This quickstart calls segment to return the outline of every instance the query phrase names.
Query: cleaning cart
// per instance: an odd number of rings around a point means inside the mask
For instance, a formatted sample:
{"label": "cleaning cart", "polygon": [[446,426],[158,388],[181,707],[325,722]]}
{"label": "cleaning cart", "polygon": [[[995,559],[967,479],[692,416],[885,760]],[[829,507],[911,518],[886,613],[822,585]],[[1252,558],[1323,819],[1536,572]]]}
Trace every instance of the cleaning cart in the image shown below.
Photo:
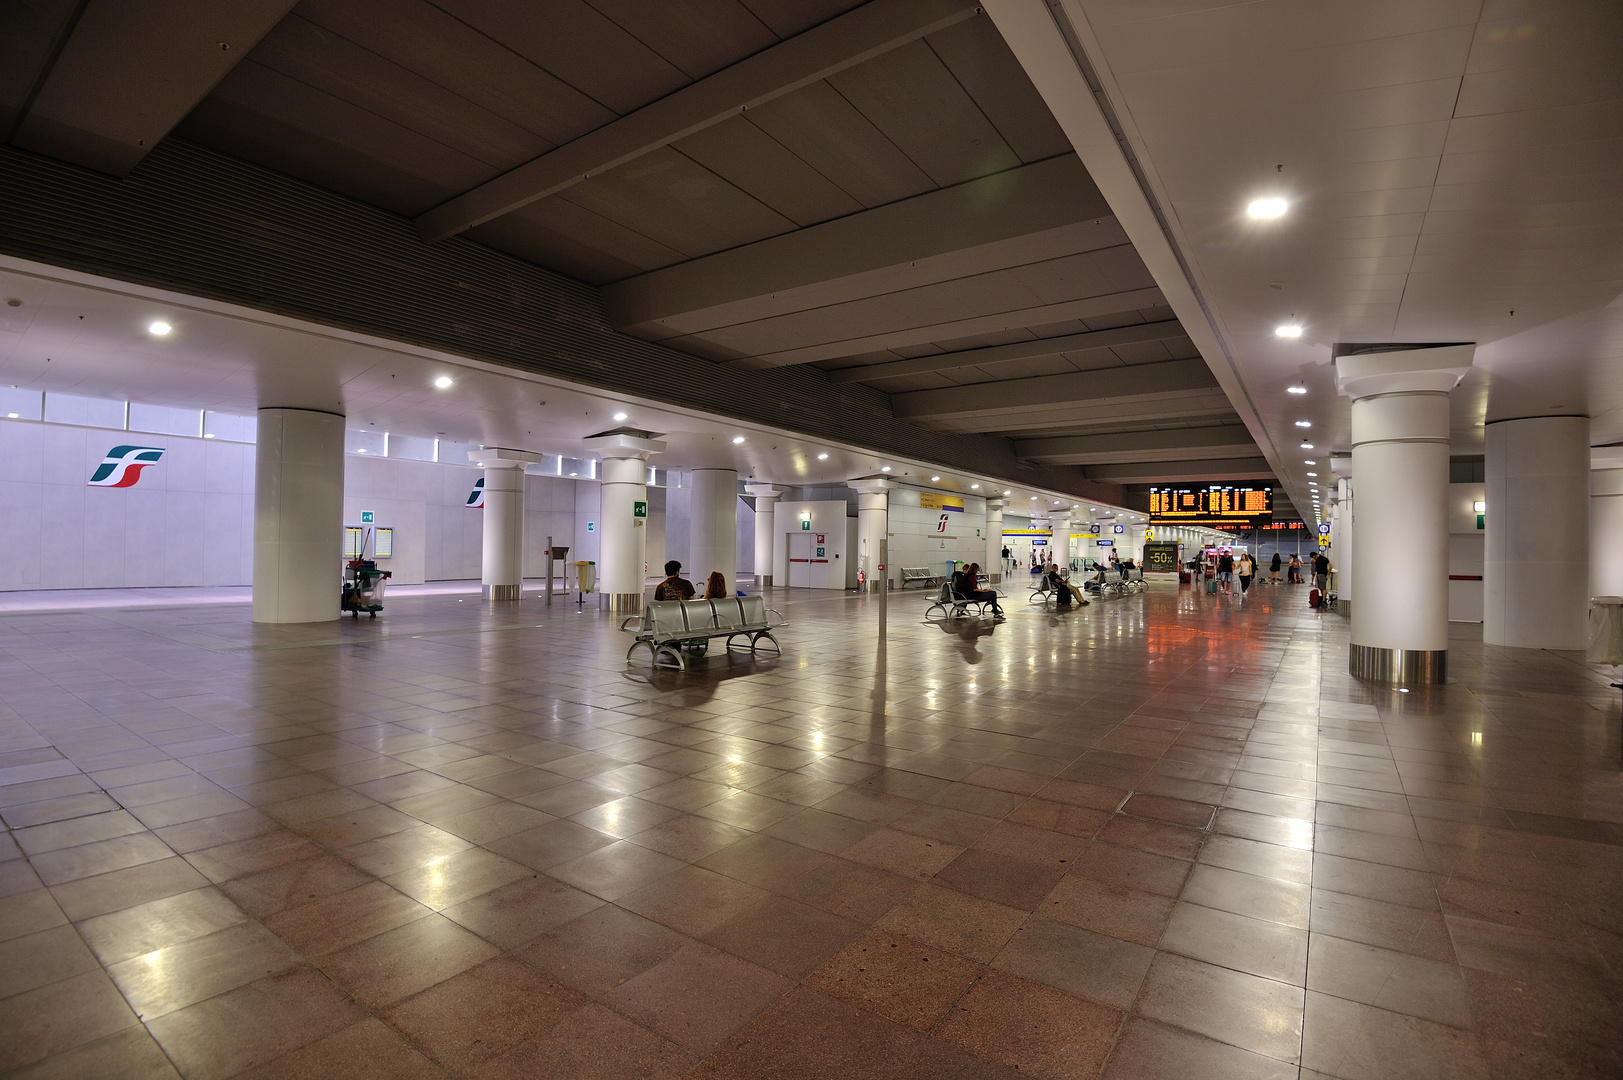
{"label": "cleaning cart", "polygon": [[374,559],[356,558],[348,561],[345,568],[342,586],[341,611],[350,612],[355,619],[365,610],[373,619],[383,607],[385,583],[391,576],[391,572],[378,569]]}

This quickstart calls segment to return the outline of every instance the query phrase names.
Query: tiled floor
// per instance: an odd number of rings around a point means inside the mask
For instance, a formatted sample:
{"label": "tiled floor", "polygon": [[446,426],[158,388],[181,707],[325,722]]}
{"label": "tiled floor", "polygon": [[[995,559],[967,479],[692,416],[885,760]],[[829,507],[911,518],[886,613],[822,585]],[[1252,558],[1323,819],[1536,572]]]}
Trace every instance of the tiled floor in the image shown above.
{"label": "tiled floor", "polygon": [[255,629],[241,604],[3,615],[0,627],[0,1072],[29,1077],[976,1077],[1263,1078],[1618,1077],[1623,1066],[1623,814],[1617,690],[1575,657],[1454,642],[1453,685],[1401,695],[1347,678],[1345,620],[1307,611],[1302,589],[1260,587],[1246,603],[1163,586],[1058,617],[1012,604],[1008,623],[921,624],[918,593],[893,597],[888,662],[878,660],[872,602],[779,590],[785,652],[776,662],[713,652],[687,675],[624,666],[625,641],[608,618],[528,601],[496,610],[452,595],[400,596],[379,621]]}

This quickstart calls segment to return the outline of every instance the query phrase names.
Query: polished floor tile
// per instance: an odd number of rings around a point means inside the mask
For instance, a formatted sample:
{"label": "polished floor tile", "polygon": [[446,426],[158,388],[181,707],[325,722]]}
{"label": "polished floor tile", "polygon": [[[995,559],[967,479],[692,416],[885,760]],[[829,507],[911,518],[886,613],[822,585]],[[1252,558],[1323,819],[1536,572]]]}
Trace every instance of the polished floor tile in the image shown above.
{"label": "polished floor tile", "polygon": [[681,674],[628,666],[612,619],[524,602],[515,613],[445,594],[401,597],[377,623],[261,628],[235,604],[0,614],[0,1068],[17,1076],[727,1078],[1288,1078],[1598,1076],[1623,1073],[1615,1020],[1623,992],[1623,783],[1617,765],[1619,702],[1606,677],[1564,655],[1487,648],[1461,628],[1450,652],[1455,682],[1402,695],[1346,676],[1347,623],[1306,609],[1296,589],[1265,590],[1244,602],[1161,585],[1060,620],[1015,606],[1006,624],[921,624],[908,594],[892,603],[888,654],[875,651],[875,606],[862,598],[779,590],[773,601],[791,616],[780,660],[712,653]]}

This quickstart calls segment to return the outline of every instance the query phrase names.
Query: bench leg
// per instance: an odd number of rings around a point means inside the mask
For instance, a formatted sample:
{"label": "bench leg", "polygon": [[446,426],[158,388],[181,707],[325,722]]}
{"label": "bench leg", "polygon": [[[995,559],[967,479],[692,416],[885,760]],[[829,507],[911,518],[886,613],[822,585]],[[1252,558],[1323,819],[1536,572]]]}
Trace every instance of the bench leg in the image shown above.
{"label": "bench leg", "polygon": [[[653,666],[669,669],[686,670],[686,663],[679,643],[667,643],[657,646],[651,645]],[[659,657],[661,653],[671,657],[676,663],[659,663]]]}
{"label": "bench leg", "polygon": [[753,654],[758,650],[763,639],[770,642],[773,647],[773,655],[781,655],[781,647],[770,631],[761,631],[756,633],[752,636],[750,649]]}

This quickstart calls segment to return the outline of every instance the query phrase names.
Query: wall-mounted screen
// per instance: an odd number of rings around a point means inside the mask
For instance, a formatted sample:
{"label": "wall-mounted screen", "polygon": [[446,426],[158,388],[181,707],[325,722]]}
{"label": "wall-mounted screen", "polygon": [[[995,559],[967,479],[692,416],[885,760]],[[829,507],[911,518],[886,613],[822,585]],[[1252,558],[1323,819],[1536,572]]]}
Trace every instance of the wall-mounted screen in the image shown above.
{"label": "wall-mounted screen", "polygon": [[391,558],[393,554],[393,527],[380,527],[374,530],[373,545],[374,558]]}
{"label": "wall-mounted screen", "polygon": [[364,529],[357,527],[344,527],[344,544],[343,557],[348,559],[362,558],[364,541]]}
{"label": "wall-mounted screen", "polygon": [[1270,523],[1273,512],[1273,488],[1212,484],[1198,487],[1151,487],[1150,492],[1150,518],[1153,523],[1205,525],[1236,524],[1254,526]]}

